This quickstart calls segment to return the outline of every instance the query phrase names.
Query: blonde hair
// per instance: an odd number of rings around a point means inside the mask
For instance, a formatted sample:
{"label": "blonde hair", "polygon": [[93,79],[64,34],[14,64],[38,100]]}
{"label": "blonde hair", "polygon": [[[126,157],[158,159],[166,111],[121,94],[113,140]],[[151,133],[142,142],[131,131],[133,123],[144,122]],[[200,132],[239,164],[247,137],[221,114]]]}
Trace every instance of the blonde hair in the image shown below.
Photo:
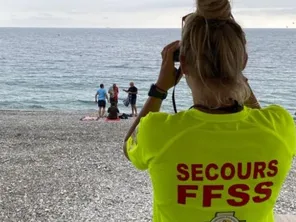
{"label": "blonde hair", "polygon": [[[242,104],[250,97],[251,92],[249,87],[244,80],[242,73],[246,65],[247,58],[245,34],[240,25],[234,19],[231,13],[231,8],[229,0],[196,0],[197,8],[196,12],[186,18],[186,20],[182,35],[181,48],[181,54],[185,56],[185,63],[188,70],[187,74],[194,78],[199,79],[208,90],[204,90],[213,94],[219,103],[225,104],[231,99],[236,100]],[[222,94],[217,90],[222,87],[227,89],[227,93]],[[218,83],[219,87],[208,84],[209,80]]]}

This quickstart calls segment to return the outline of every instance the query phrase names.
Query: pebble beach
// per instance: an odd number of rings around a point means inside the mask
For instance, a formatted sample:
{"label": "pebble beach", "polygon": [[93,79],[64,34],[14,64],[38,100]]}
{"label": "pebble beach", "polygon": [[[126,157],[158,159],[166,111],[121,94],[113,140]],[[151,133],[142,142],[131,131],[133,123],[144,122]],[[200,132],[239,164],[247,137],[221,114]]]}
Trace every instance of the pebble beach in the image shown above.
{"label": "pebble beach", "polygon": [[[138,222],[151,221],[152,207],[152,190],[148,174],[144,172],[137,171],[125,158],[122,152],[122,141],[133,120],[122,120],[118,122],[107,122],[103,120],[93,121],[79,121],[85,114],[77,112],[35,111],[0,111],[0,221],[6,222],[35,221],[60,221],[79,222],[83,221],[122,222]],[[276,214],[296,214],[296,161],[294,161],[293,167],[284,185],[275,209]]]}

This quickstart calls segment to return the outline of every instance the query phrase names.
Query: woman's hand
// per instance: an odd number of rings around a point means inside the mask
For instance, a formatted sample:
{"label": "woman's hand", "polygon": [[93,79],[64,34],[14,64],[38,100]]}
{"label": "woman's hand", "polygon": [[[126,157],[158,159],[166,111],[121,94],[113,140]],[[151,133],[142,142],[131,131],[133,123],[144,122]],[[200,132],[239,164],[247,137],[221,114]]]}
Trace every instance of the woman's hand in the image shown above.
{"label": "woman's hand", "polygon": [[[158,79],[156,83],[157,87],[165,91],[167,91],[175,85],[177,75],[175,65],[174,67],[174,62],[173,57],[174,53],[180,46],[180,41],[175,41],[166,46],[163,50],[161,54],[162,56],[162,63],[161,68]],[[179,82],[182,76],[181,74],[179,78],[177,81],[177,83]]]}

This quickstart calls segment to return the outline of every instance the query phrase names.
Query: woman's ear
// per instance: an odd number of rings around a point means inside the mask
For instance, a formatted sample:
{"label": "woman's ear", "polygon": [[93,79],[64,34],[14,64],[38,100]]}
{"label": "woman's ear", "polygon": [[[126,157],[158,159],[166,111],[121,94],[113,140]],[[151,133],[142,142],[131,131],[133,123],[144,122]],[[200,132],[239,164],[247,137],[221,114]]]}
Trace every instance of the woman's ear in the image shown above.
{"label": "woman's ear", "polygon": [[186,61],[185,55],[182,55],[181,53],[180,58],[180,62],[182,73],[182,74],[186,75],[187,72],[188,74],[187,66],[185,61]]}

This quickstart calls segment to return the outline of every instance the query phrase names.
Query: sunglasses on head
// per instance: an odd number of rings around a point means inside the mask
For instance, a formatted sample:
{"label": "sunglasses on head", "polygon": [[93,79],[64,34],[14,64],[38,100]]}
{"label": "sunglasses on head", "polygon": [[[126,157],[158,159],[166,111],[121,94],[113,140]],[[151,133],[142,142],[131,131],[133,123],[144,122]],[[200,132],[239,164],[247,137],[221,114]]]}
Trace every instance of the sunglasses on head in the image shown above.
{"label": "sunglasses on head", "polygon": [[[179,59],[180,54],[180,50],[179,49],[175,51],[173,56],[174,62],[180,62]],[[183,29],[185,25],[186,18],[194,13],[190,13],[182,17],[182,23],[181,25],[182,31],[183,33]]]}
{"label": "sunglasses on head", "polygon": [[195,13],[190,13],[182,17],[182,25],[181,26],[183,31],[183,27],[184,29],[186,19],[193,14]]}

